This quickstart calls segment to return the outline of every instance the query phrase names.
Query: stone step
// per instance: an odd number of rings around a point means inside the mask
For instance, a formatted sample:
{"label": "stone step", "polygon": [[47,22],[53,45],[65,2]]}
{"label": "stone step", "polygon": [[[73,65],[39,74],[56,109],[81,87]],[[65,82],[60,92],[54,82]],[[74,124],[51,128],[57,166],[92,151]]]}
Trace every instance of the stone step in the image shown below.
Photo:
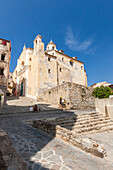
{"label": "stone step", "polygon": [[[68,120],[70,119],[66,120],[58,120],[56,121],[55,119],[54,124],[56,124],[60,125],[67,124],[65,125],[71,124],[69,125],[74,124],[75,124],[75,123],[79,125],[80,124],[85,124],[83,123],[87,124],[86,123],[94,122],[100,120],[105,120],[103,119],[107,120],[111,119],[110,118],[98,115],[98,116],[92,118],[86,119],[81,119],[83,120],[79,119],[75,119],[75,120],[72,119]],[[53,121],[50,122],[53,123]]]}
{"label": "stone step", "polygon": [[98,114],[90,117],[80,118],[77,117],[77,121],[79,122],[84,121],[86,121],[90,119],[91,121],[91,119],[95,119],[103,117],[106,117],[101,114]]}
{"label": "stone step", "polygon": [[[56,118],[52,120],[46,120],[48,121],[52,123],[53,123],[53,121],[57,123],[58,122],[63,122],[68,121],[66,122],[71,121],[75,120],[73,121],[77,120],[75,119],[79,120],[79,118],[83,119],[81,118],[85,119],[85,115],[86,115],[86,119],[90,118],[91,117],[92,118],[93,117],[102,115],[103,114],[99,114],[95,112],[96,113],[85,114],[81,115],[77,115],[69,117],[64,117]],[[87,117],[88,117],[89,118],[87,118]]]}
{"label": "stone step", "polygon": [[107,117],[102,117],[95,119],[91,119],[90,121],[90,119],[86,121],[82,121],[80,122],[76,121],[78,122],[70,121],[61,123],[63,122],[59,123],[56,123],[59,125],[64,127],[69,126],[79,126],[80,125],[81,126],[86,125],[92,123],[94,123],[100,121],[100,122],[109,120],[110,122],[111,120],[111,119]]}
{"label": "stone step", "polygon": [[86,113],[79,115],[77,115],[77,117],[82,118],[83,117],[87,117],[95,115],[100,113],[94,112],[90,112],[92,113]]}
{"label": "stone step", "polygon": [[113,120],[104,120],[102,121],[97,121],[90,124],[77,125],[75,124],[76,125],[72,127],[73,130],[79,128],[89,127],[93,127],[94,126],[95,128],[95,125],[107,124],[106,125],[109,123],[112,123],[113,125]]}
{"label": "stone step", "polygon": [[67,118],[63,117],[65,118],[59,118],[51,120],[47,120],[48,122],[53,123],[53,122],[57,124],[59,121],[59,123],[62,122],[68,122],[72,121],[73,122],[74,121],[75,123],[76,119],[76,118],[71,117],[73,118],[68,117],[70,118],[65,117]]}
{"label": "stone step", "polygon": [[106,127],[102,127],[102,128],[98,130],[94,130],[86,132],[79,133],[77,134],[78,136],[81,135],[87,135],[97,133],[108,131],[109,131],[113,130],[113,125]]}
{"label": "stone step", "polygon": [[104,123],[100,125],[97,125],[93,127],[91,127],[85,128],[87,127],[79,129],[75,129],[72,131],[74,131],[78,134],[82,134],[80,133],[84,134],[82,133],[87,132],[94,130],[98,130],[98,131],[102,128],[104,127],[113,126],[113,122],[111,122],[106,124]]}

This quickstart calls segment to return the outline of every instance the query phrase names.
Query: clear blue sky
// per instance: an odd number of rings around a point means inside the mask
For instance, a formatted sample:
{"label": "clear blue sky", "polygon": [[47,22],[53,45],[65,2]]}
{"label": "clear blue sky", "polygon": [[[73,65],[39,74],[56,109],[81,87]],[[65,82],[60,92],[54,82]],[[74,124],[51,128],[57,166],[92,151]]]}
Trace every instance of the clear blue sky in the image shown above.
{"label": "clear blue sky", "polygon": [[27,47],[33,47],[33,41],[37,34],[41,34],[43,37],[43,41],[46,46],[52,37],[53,40],[57,45],[57,49],[63,49],[65,53],[71,56],[77,56],[79,60],[84,61],[86,71],[88,76],[88,85],[101,81],[105,81],[113,83],[113,0],[50,0],[4,0],[0,2],[0,37],[10,40],[12,44],[12,50],[10,68],[10,70],[12,73],[16,65],[17,59],[19,56],[25,43]]}

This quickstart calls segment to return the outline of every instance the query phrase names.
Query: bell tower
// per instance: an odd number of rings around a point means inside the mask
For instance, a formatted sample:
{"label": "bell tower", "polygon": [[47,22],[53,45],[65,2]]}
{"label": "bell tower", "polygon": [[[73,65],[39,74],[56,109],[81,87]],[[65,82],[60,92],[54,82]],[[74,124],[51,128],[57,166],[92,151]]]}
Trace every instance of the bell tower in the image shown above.
{"label": "bell tower", "polygon": [[42,52],[44,51],[44,43],[42,41],[42,36],[40,35],[38,35],[33,42],[34,42],[34,53],[39,52],[39,51]]}

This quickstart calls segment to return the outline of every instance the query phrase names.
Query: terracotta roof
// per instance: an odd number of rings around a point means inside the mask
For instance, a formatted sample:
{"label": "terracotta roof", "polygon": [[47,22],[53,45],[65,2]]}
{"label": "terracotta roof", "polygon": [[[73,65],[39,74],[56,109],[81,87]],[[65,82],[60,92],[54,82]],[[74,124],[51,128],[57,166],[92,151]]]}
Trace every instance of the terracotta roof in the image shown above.
{"label": "terracotta roof", "polygon": [[37,35],[33,42],[35,42],[38,37],[41,38],[43,37],[41,35]]}
{"label": "terracotta roof", "polygon": [[30,47],[26,48],[29,49],[34,50],[34,49]]}
{"label": "terracotta roof", "polygon": [[63,53],[56,50],[55,51],[61,54],[66,56],[72,60],[79,62],[83,64],[83,62],[79,61],[80,60],[74,59],[74,58],[67,55]]}
{"label": "terracotta roof", "polygon": [[0,38],[0,40],[5,40],[3,41],[11,42],[11,41],[4,39]]}
{"label": "terracotta roof", "polygon": [[111,84],[105,81],[103,82],[93,83],[95,84],[91,85],[91,87],[98,84]]}
{"label": "terracotta roof", "polygon": [[49,57],[58,58],[55,56],[50,54],[49,55],[46,51],[45,54],[51,56]]}

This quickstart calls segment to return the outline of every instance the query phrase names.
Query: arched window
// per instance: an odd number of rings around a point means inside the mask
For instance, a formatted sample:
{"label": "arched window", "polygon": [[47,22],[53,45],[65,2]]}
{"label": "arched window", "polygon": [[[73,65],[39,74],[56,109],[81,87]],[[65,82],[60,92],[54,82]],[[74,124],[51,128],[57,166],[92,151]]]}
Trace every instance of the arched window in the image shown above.
{"label": "arched window", "polygon": [[24,65],[24,61],[22,61],[21,66],[23,69]]}
{"label": "arched window", "polygon": [[73,61],[71,59],[70,64],[73,68]]}

